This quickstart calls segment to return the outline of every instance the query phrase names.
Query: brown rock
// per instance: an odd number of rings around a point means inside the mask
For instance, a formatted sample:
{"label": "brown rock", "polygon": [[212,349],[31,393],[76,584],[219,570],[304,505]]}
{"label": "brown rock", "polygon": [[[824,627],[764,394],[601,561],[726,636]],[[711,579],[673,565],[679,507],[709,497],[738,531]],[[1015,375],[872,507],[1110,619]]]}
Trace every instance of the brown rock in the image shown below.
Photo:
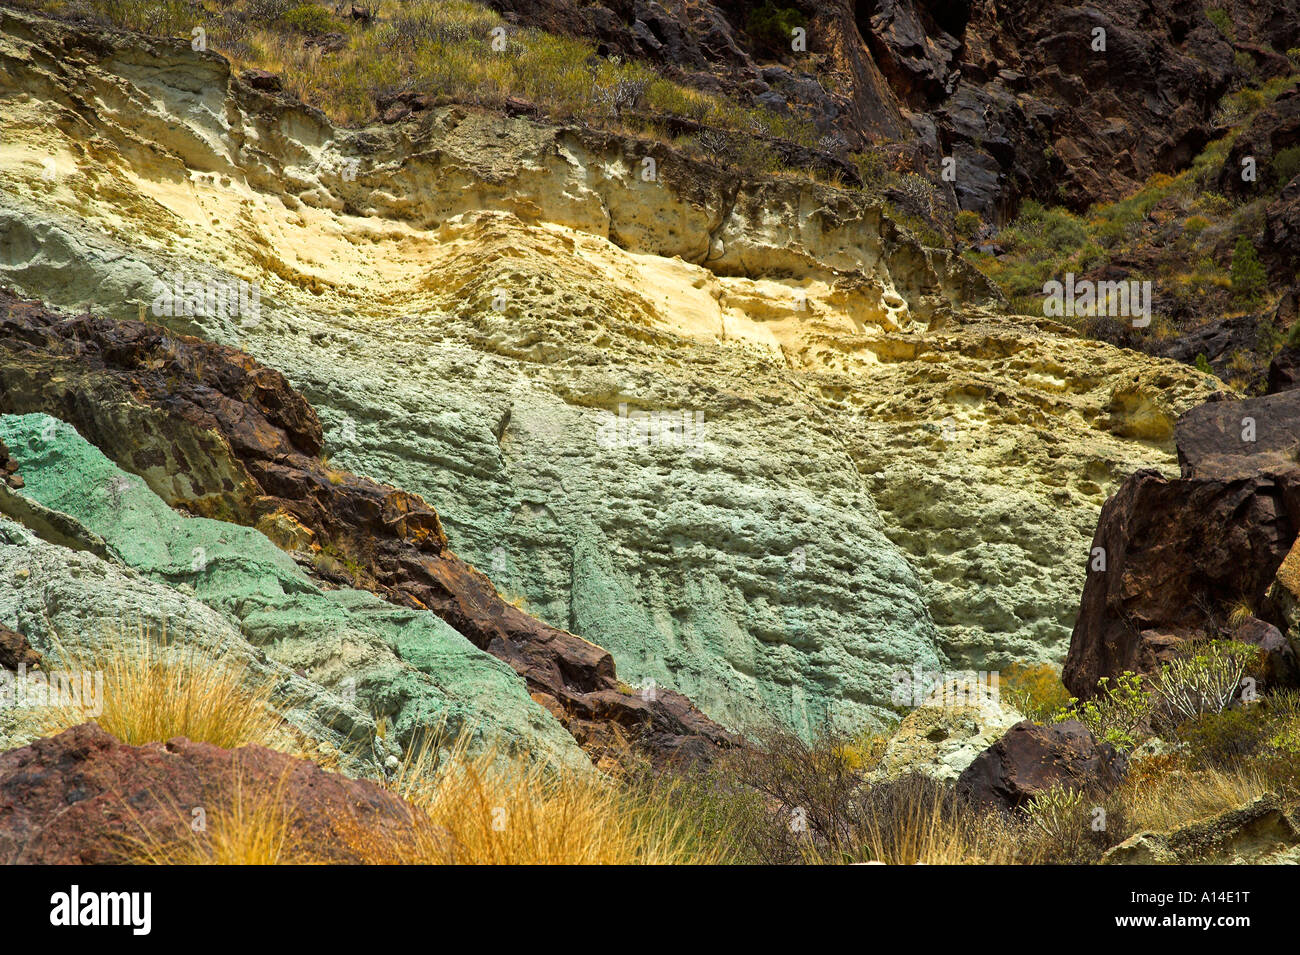
{"label": "brown rock", "polygon": [[0,755],[0,864],[102,864],[121,860],[125,851],[141,845],[159,849],[193,840],[193,810],[202,809],[210,828],[236,805],[236,784],[246,799],[270,798],[284,803],[290,830],[289,845],[321,862],[354,863],[362,861],[347,845],[350,833],[384,831],[398,836],[411,831],[415,817],[403,801],[372,783],[326,772],[310,762],[255,745],[229,750],[180,738],[139,747],[123,745],[94,724],[86,724]]}
{"label": "brown rock", "polygon": [[42,659],[39,653],[31,647],[24,635],[0,624],[0,667],[13,671],[22,666],[29,670],[41,665]]}
{"label": "brown rock", "polygon": [[1252,616],[1243,621],[1231,634],[1232,640],[1258,647],[1264,657],[1262,677],[1265,685],[1261,689],[1277,686],[1287,687],[1300,685],[1300,662],[1295,651],[1280,630],[1271,624]]}
{"label": "brown rock", "polygon": [[1098,742],[1087,727],[1075,720],[1041,727],[1027,720],[1014,725],[1001,739],[978,756],[958,777],[957,791],[979,808],[1009,810],[1020,808],[1036,795],[1057,785],[1101,793],[1112,791],[1126,772],[1127,759],[1110,744]]}
{"label": "brown rock", "polygon": [[[1183,641],[1225,636],[1227,608],[1243,601],[1269,623],[1285,627],[1284,609],[1273,583],[1300,530],[1300,468],[1295,464],[1300,445],[1300,392],[1287,392],[1252,400],[1208,402],[1184,414],[1175,427],[1182,478],[1170,480],[1151,470],[1135,473],[1103,507],[1091,553],[1104,553],[1105,570],[1094,569],[1091,562],[1063,673],[1064,684],[1078,697],[1092,696],[1101,677],[1114,678],[1125,670],[1153,673]],[[1246,634],[1269,644],[1276,679],[1294,679],[1290,658],[1261,630]]]}

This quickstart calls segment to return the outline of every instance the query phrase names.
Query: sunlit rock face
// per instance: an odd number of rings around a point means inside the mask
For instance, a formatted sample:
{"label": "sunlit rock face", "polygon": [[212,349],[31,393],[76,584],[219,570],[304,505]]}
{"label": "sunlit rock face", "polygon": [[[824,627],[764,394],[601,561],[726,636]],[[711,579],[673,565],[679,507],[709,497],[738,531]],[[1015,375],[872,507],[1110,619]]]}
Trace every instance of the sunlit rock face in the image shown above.
{"label": "sunlit rock face", "polygon": [[[881,719],[895,671],[1061,659],[1069,638],[1098,509],[1118,479],[1139,467],[1173,468],[1172,420],[1212,389],[1196,371],[1083,340],[1044,318],[1004,315],[989,283],[946,252],[925,248],[863,196],[795,180],[751,182],[683,158],[665,146],[450,107],[398,126],[342,131],[299,104],[248,89],[221,59],[173,42],[106,37],[91,45],[64,27],[0,12],[0,64],[20,92],[0,99],[0,280],[56,305],[150,319],[243,349],[288,376],[321,413],[331,462],[421,495],[438,509],[452,545],[532,614],[609,649],[628,683],[676,688],[731,728],[771,721],[809,734],[828,720],[855,728]],[[68,44],[76,55],[48,56],[53,44]]]}

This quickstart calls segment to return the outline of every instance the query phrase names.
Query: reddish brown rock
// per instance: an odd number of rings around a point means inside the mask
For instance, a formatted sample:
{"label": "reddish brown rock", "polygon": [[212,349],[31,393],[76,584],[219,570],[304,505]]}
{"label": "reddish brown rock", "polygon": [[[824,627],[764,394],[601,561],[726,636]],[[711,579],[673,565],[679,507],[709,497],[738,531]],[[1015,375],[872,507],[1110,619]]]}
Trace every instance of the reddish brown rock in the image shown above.
{"label": "reddish brown rock", "polygon": [[1261,652],[1263,660],[1262,669],[1263,689],[1279,686],[1300,686],[1300,662],[1294,649],[1276,626],[1252,616],[1245,619],[1229,634],[1233,640],[1257,647]]}
{"label": "reddish brown rock", "polygon": [[211,828],[238,804],[237,790],[247,800],[272,799],[284,806],[289,848],[320,862],[355,863],[362,859],[347,846],[355,832],[409,834],[415,817],[403,801],[374,784],[323,771],[313,763],[255,745],[229,750],[180,738],[139,747],[123,745],[94,724],[86,724],[0,755],[0,864],[102,864],[122,861],[126,853],[145,847],[158,851],[193,842],[196,808]]}
{"label": "reddish brown rock", "polygon": [[1127,768],[1127,759],[1108,743],[1098,742],[1087,727],[1075,720],[1041,727],[1027,720],[1015,725],[997,742],[982,753],[962,772],[957,783],[957,791],[979,808],[1007,810],[1021,808],[1033,797],[1056,785],[1100,794],[1114,790]]}
{"label": "reddish brown rock", "polygon": [[13,671],[22,666],[29,670],[41,664],[41,656],[28,642],[25,636],[0,624],[0,667]]}
{"label": "reddish brown rock", "polygon": [[363,587],[399,604],[434,611],[477,646],[510,664],[562,719],[587,752],[598,757],[620,751],[626,739],[659,759],[677,755],[705,758],[732,738],[679,694],[661,689],[649,703],[620,692],[611,654],[580,637],[540,622],[502,599],[489,579],[450,551],[436,512],[420,497],[329,467],[321,460],[322,428],[314,411],[280,373],[264,367],[242,352],[136,321],[119,322],[85,315],[67,320],[0,289],[0,413],[46,412],[67,421],[124,469],[141,475],[165,501],[200,514],[257,527],[283,547],[309,548],[318,575],[341,585]]}

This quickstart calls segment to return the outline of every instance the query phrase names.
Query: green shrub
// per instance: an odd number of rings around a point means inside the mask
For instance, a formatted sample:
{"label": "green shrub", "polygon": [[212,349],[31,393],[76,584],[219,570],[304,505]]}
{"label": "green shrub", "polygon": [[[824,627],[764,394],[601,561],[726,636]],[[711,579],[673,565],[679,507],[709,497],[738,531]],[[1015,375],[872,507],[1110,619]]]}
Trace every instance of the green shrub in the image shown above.
{"label": "green shrub", "polygon": [[333,18],[327,10],[315,3],[308,3],[293,8],[284,13],[280,18],[280,22],[291,29],[310,35],[320,35],[330,32],[335,26]]}
{"label": "green shrub", "polygon": [[1208,19],[1213,24],[1223,37],[1231,41],[1235,40],[1235,27],[1231,15],[1227,10],[1220,8],[1207,8],[1205,12]]}
{"label": "green shrub", "polygon": [[1201,372],[1208,375],[1214,375],[1215,373],[1205,353],[1198,353],[1195,359],[1194,366]]}
{"label": "green shrub", "polygon": [[1217,712],[1206,712],[1178,727],[1178,738],[1188,744],[1190,757],[1201,767],[1227,768],[1260,751],[1272,726],[1263,707],[1251,706]]}
{"label": "green shrub", "polygon": [[1267,281],[1267,275],[1254,247],[1248,238],[1243,235],[1238,237],[1234,249],[1230,270],[1232,289],[1235,298],[1245,304],[1256,304],[1262,297]]}
{"label": "green shrub", "polygon": [[968,210],[961,210],[954,218],[954,229],[958,235],[968,239],[974,239],[978,234],[981,223],[980,216],[976,212]]}
{"label": "green shrub", "polygon": [[1300,145],[1280,150],[1275,154],[1270,165],[1277,185],[1284,186],[1300,172]]}
{"label": "green shrub", "polygon": [[746,21],[746,29],[751,38],[771,51],[789,51],[791,47],[793,29],[806,26],[806,17],[796,8],[779,6],[771,0],[767,0],[763,5],[751,11]]}
{"label": "green shrub", "polygon": [[1099,738],[1121,749],[1132,749],[1137,743],[1139,730],[1147,721],[1151,712],[1152,702],[1145,690],[1143,676],[1125,670],[1111,687],[1109,677],[1102,677],[1098,682],[1098,693],[1091,700],[1081,701],[1073,697],[1053,715],[1052,722],[1074,719],[1084,723]]}

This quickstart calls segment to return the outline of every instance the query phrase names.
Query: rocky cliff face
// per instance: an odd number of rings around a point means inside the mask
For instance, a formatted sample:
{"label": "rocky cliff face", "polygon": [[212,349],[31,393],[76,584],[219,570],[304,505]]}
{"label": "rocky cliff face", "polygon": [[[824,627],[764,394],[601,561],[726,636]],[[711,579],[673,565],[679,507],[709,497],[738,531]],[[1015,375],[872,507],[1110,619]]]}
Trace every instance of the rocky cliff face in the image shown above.
{"label": "rocky cliff face", "polygon": [[[579,4],[564,0],[496,4],[517,21],[589,38],[609,52],[646,58],[680,71],[682,79],[814,119],[827,135],[854,147],[870,141],[896,143],[914,169],[937,182],[940,157],[954,157],[958,172],[947,196],[959,206],[1000,222],[1025,196],[1079,207],[1129,194],[1153,173],[1181,170],[1217,134],[1216,106],[1231,84],[1251,71],[1274,77],[1291,69],[1280,52],[1300,45],[1300,19],[1290,1],[1203,3],[1186,0],[1124,1],[1104,6],[1021,0],[864,0],[778,4],[790,17],[778,28],[742,0]],[[796,52],[780,30],[793,23],[803,23],[807,52]]]}
{"label": "rocky cliff face", "polygon": [[[448,544],[553,634],[573,633],[608,651],[627,685],[675,689],[730,729],[768,720],[807,733],[829,719],[855,728],[881,718],[897,671],[1059,659],[1071,630],[1097,512],[1115,482],[1139,467],[1173,467],[1173,420],[1212,390],[1199,372],[1086,340],[1047,320],[1004,314],[996,291],[970,266],[920,242],[862,195],[793,179],[752,180],[690,160],[663,144],[457,107],[429,109],[394,123],[351,131],[184,43],[91,31],[0,10],[0,65],[12,88],[0,98],[0,278],[30,297],[122,321],[139,317],[234,348],[283,373],[320,416],[324,461],[418,496],[438,511]],[[203,511],[242,479],[201,430],[188,437],[180,475],[84,429],[122,471],[140,475],[164,502]],[[94,389],[67,395],[9,371],[30,333],[15,326],[1,355],[0,396],[12,411],[99,420]],[[300,549],[318,529],[270,510],[250,521],[283,548]],[[193,284],[245,294],[241,309],[185,306]],[[90,326],[69,325],[40,347],[71,354]],[[565,674],[539,702],[588,693]],[[671,734],[695,719],[683,703],[666,716]],[[360,585],[396,591],[363,565]],[[474,641],[472,613],[450,625]],[[122,528],[90,523],[105,541]],[[313,573],[339,573],[318,556]]]}

